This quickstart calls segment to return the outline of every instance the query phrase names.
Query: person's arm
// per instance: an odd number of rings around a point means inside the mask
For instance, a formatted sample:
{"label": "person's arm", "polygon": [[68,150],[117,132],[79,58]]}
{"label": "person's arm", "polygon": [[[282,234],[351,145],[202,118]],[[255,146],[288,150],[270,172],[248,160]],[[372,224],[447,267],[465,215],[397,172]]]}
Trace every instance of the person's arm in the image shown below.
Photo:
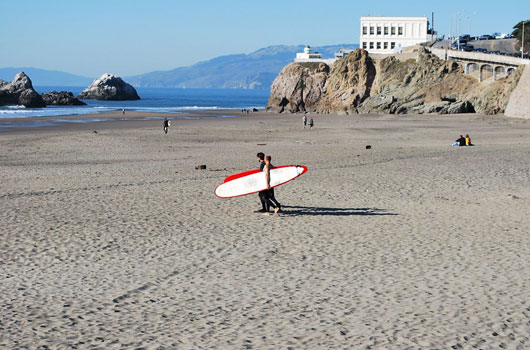
{"label": "person's arm", "polygon": [[267,189],[270,189],[270,168],[267,164],[264,169],[266,178],[266,183]]}

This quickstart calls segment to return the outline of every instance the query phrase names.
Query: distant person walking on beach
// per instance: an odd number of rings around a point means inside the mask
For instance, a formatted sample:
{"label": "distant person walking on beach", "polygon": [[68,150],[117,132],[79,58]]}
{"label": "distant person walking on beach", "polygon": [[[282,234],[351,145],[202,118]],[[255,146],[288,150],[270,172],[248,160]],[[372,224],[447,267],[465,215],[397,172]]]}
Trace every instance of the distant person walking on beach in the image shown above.
{"label": "distant person walking on beach", "polygon": [[170,122],[167,118],[167,116],[164,120],[163,124],[163,128],[166,135],[167,134],[169,129],[170,123]]}
{"label": "distant person walking on beach", "polygon": [[311,130],[312,129],[314,125],[314,122],[312,117],[309,122],[309,126]]}
{"label": "distant person walking on beach", "polygon": [[122,109],[122,114],[125,114],[125,109]]}
{"label": "distant person walking on beach", "polygon": [[305,130],[307,123],[307,118],[305,114],[303,117],[303,127]]}
{"label": "distant person walking on beach", "polygon": [[[271,198],[271,193],[273,190],[270,186],[270,170],[274,168],[274,167],[271,162],[271,157],[272,156],[268,155],[265,158],[265,165],[263,169],[265,173],[267,188],[267,190],[261,192],[265,192],[265,198],[266,204],[270,207],[274,208],[274,214],[277,215],[280,210],[280,206],[278,204],[278,206],[274,204]],[[268,211],[263,214],[266,215],[270,215]]]}
{"label": "distant person walking on beach", "polygon": [[[261,209],[256,212],[264,212],[262,213],[269,212],[270,207],[269,202],[269,201],[273,202],[273,204],[281,210],[281,206],[279,202],[276,200],[274,192],[274,188],[270,189],[259,192],[259,197],[262,205],[262,209]],[[260,170],[263,171],[266,164],[265,160],[265,156],[263,152],[259,152],[258,154],[257,152],[257,158],[260,163]]]}

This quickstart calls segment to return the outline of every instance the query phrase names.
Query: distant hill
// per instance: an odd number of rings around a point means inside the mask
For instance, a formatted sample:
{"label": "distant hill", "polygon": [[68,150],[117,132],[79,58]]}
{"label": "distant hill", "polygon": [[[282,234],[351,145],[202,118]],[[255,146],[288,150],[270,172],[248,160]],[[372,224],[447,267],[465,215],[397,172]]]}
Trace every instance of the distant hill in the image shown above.
{"label": "distant hill", "polygon": [[94,79],[87,77],[81,76],[59,71],[47,70],[30,67],[9,67],[7,68],[0,68],[0,80],[8,81],[11,82],[16,74],[23,71],[29,76],[34,86],[87,86],[91,84]]}
{"label": "distant hill", "polygon": [[[297,52],[302,52],[305,45],[291,46],[278,45],[264,48],[248,54],[237,54],[217,57],[207,61],[200,62],[191,66],[178,68],[167,71],[157,71],[140,75],[125,77],[124,80],[136,87],[181,88],[230,88],[253,89],[268,89],[283,67],[294,60]],[[343,44],[318,47],[312,47],[313,51],[321,53],[325,59],[334,57],[334,53],[342,48],[353,49],[358,48],[358,44]]]}

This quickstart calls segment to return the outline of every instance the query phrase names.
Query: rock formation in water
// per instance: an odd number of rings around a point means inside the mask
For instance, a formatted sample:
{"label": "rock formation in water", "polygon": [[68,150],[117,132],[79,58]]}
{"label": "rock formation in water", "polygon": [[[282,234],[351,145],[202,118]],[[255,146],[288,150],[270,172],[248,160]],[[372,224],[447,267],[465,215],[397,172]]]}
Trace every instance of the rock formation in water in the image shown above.
{"label": "rock formation in water", "polygon": [[28,108],[34,108],[45,107],[46,105],[41,96],[33,88],[31,80],[24,72],[19,72],[11,83],[0,80],[0,106],[7,105],[22,105]]}
{"label": "rock formation in water", "polygon": [[57,92],[58,91],[53,91],[49,93],[40,94],[46,105],[60,105],[64,106],[71,105],[87,105],[75,97],[72,92],[63,91]]}
{"label": "rock formation in water", "polygon": [[338,60],[330,67],[323,63],[291,63],[284,68],[272,84],[267,110],[271,111],[288,112],[311,111],[326,113],[334,112],[348,114],[363,113],[418,114],[433,113],[446,114],[475,112],[485,114],[494,114],[503,112],[511,92],[515,88],[521,72],[500,80],[486,84],[481,84],[474,78],[465,74],[459,63],[441,60],[430,54],[422,47],[416,47],[413,51],[398,58],[391,56],[381,59],[372,59],[365,50],[357,49],[346,57]]}
{"label": "rock formation in water", "polygon": [[114,100],[136,100],[140,99],[134,87],[124,81],[118,76],[106,73],[96,80],[86,89],[78,95],[79,99]]}

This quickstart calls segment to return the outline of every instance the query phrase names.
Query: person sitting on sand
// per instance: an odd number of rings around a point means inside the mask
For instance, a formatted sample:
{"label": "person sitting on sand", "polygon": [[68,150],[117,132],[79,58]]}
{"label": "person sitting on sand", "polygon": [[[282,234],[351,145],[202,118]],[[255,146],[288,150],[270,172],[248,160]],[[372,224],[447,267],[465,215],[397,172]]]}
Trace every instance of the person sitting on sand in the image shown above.
{"label": "person sitting on sand", "polygon": [[470,137],[467,133],[465,139],[465,145],[468,146],[473,146],[473,143],[472,145]]}
{"label": "person sitting on sand", "polygon": [[[265,163],[264,170],[266,178],[267,191],[262,191],[266,193],[265,199],[267,202],[268,206],[274,208],[274,215],[278,215],[280,208],[275,205],[272,201],[270,197],[270,192],[271,188],[270,183],[270,170],[274,168],[274,167],[271,163],[271,157],[272,156],[268,155],[265,158]],[[263,215],[270,215],[268,211]]]}
{"label": "person sitting on sand", "polygon": [[167,118],[167,116],[164,120],[163,124],[163,128],[166,135],[168,133],[169,125],[170,127],[170,122]]}
{"label": "person sitting on sand", "polygon": [[460,137],[452,144],[453,148],[455,146],[465,146],[466,144],[466,140],[461,134]]}

